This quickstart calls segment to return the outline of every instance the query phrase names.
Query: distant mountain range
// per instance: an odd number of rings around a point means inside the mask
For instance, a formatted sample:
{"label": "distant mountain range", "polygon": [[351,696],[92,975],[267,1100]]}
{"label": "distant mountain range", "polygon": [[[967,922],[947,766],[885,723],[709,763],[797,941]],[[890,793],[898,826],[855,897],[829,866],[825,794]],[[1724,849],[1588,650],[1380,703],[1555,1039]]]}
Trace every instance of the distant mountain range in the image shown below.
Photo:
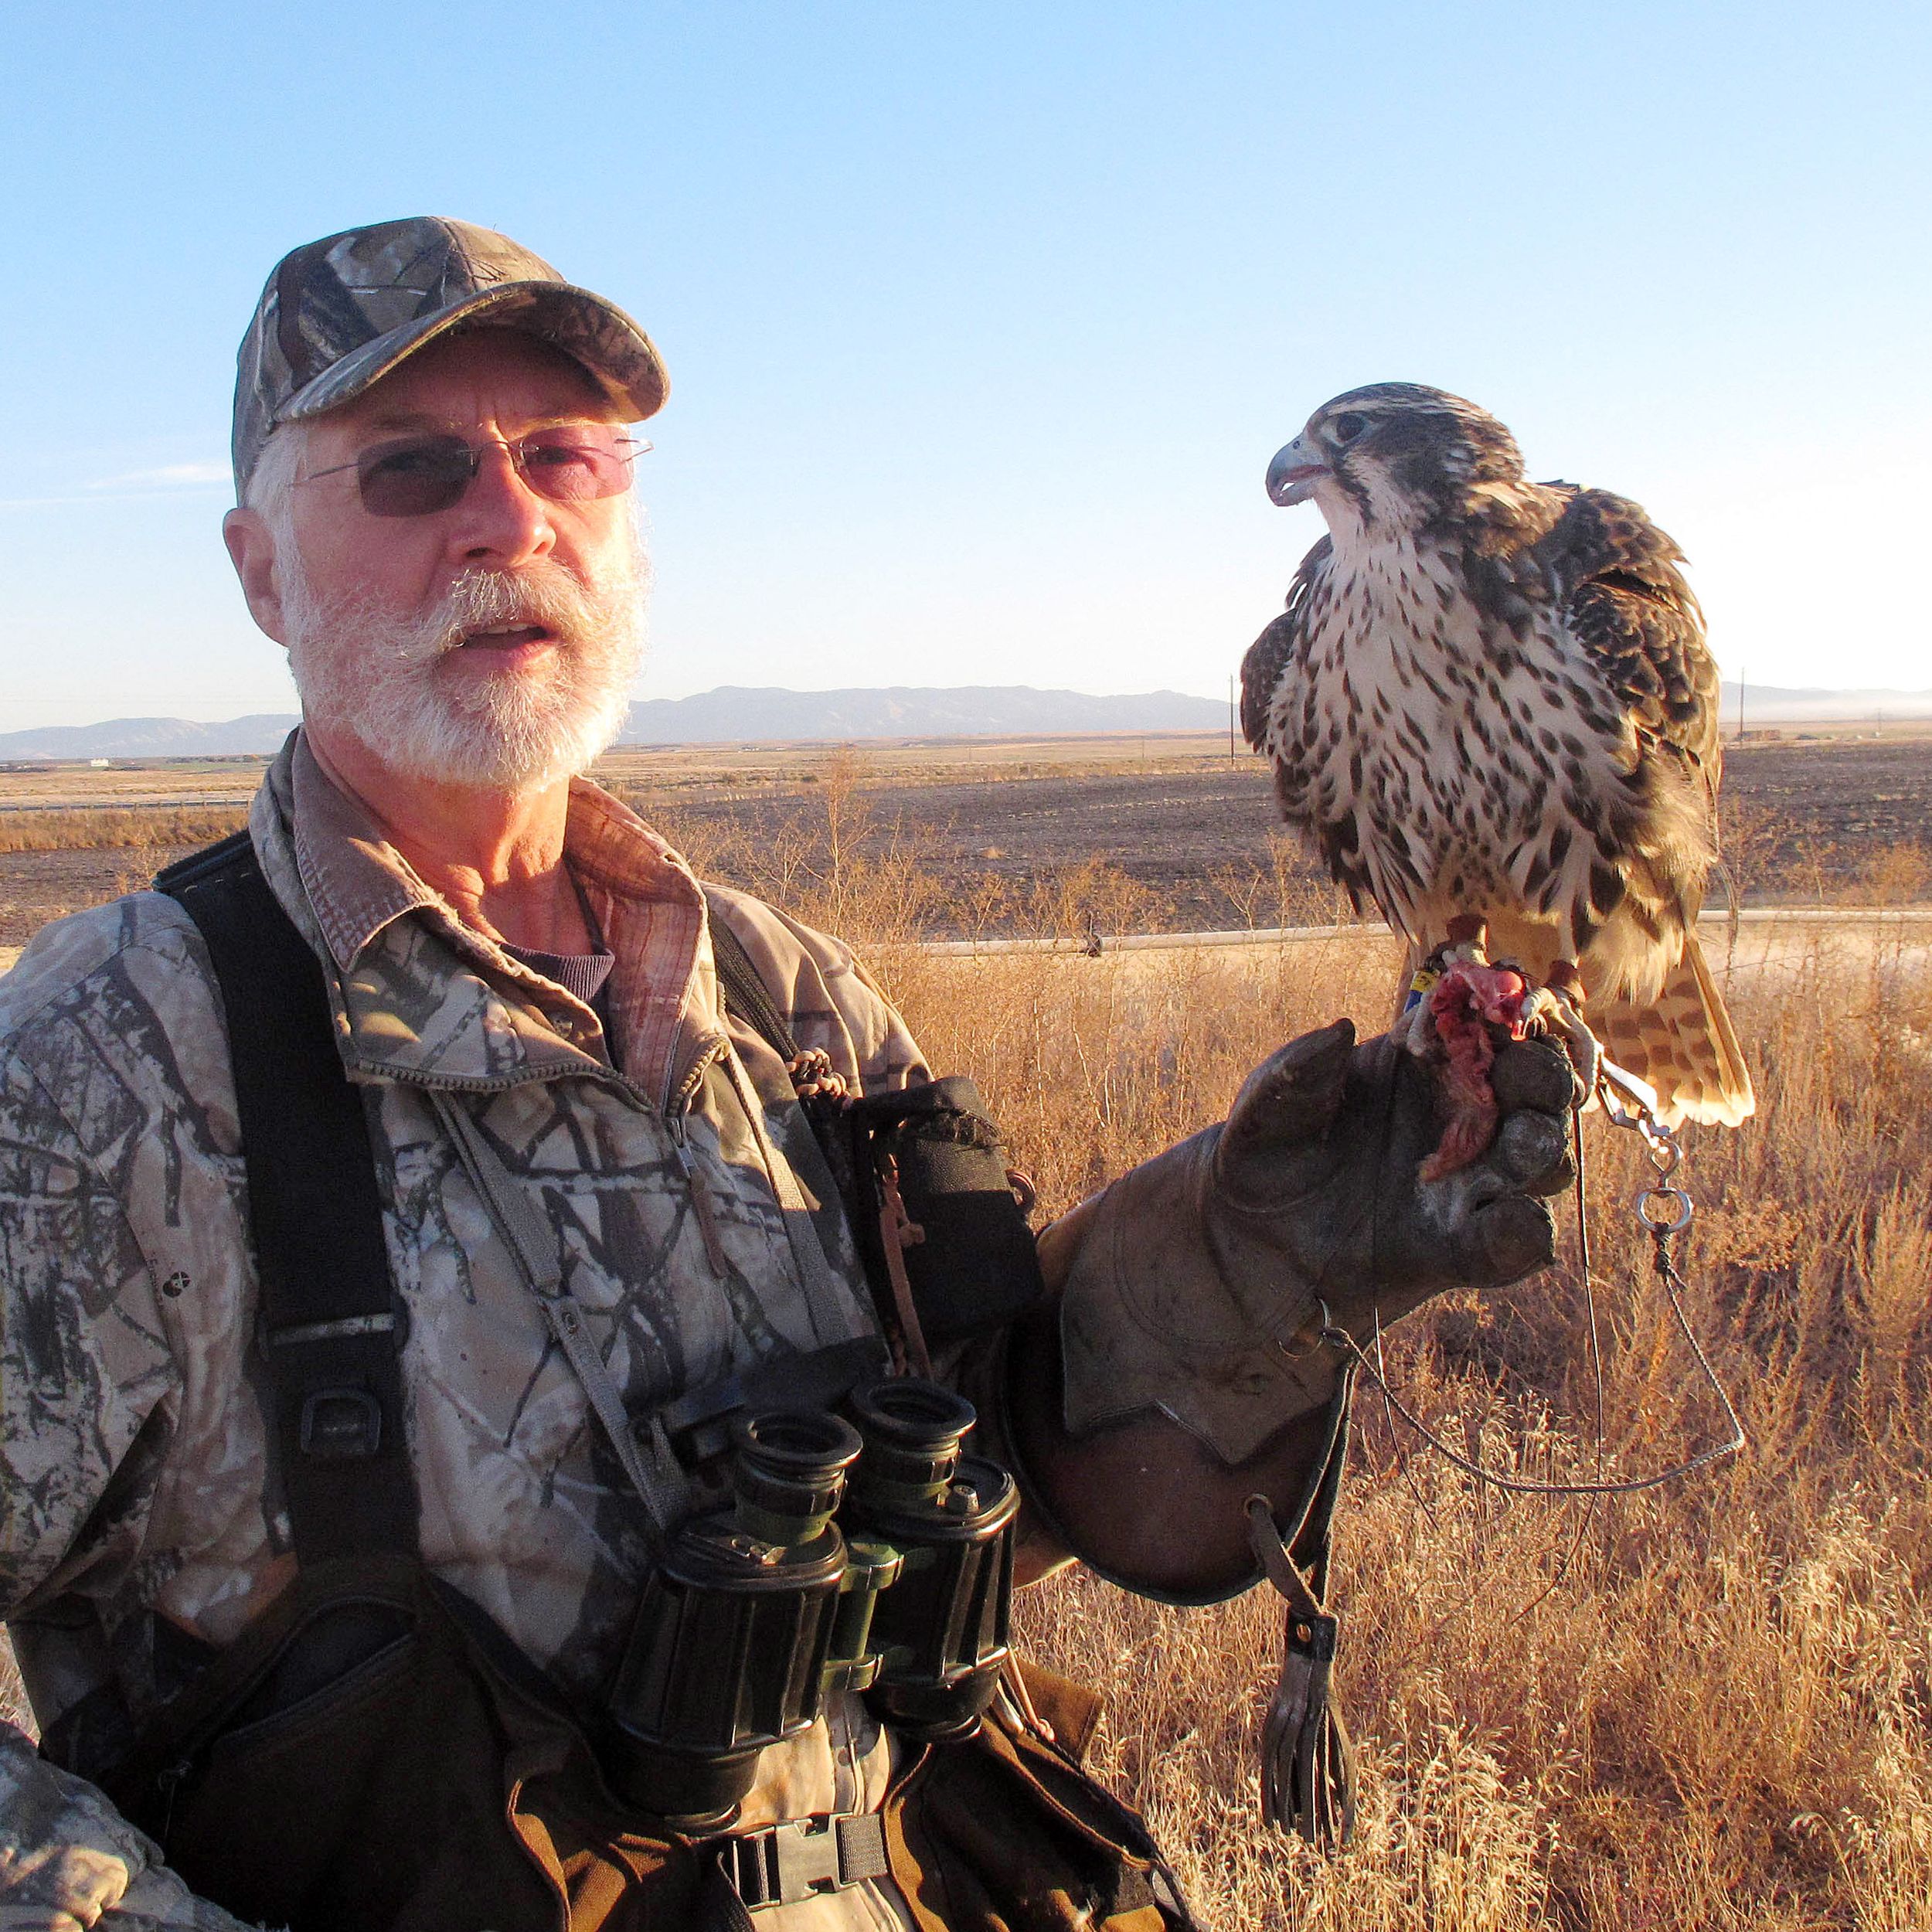
{"label": "distant mountain range", "polygon": [[1202,731],[1226,728],[1226,702],[1166,691],[1126,696],[1103,696],[1027,687],[888,688],[809,692],[727,686],[684,699],[634,702],[621,741],[628,744],[826,740]]}
{"label": "distant mountain range", "polygon": [[[1228,719],[1224,702],[1166,691],[1126,696],[1103,696],[1027,687],[893,688],[808,692],[730,686],[682,699],[635,702],[620,742],[631,745],[1042,736],[1224,730]],[[215,724],[166,718],[118,719],[86,726],[53,727],[0,733],[0,761],[213,757],[273,753],[297,719],[291,715],[257,714]],[[1841,722],[1932,717],[1932,691],[1804,689],[1745,685],[1744,722],[1747,730],[1798,722]],[[1736,728],[1738,687],[1723,686],[1723,729]]]}
{"label": "distant mountain range", "polygon": [[[626,744],[714,743],[775,741],[839,742],[860,739],[1032,736],[1225,730],[1228,710],[1225,702],[1168,692],[1106,696],[1023,687],[895,688],[800,692],[775,688],[722,687],[690,698],[634,702],[620,741]],[[212,725],[168,718],[120,719],[86,726],[55,727],[0,733],[0,760],[121,759],[272,753],[298,720],[294,716],[260,714]]]}
{"label": "distant mountain range", "polygon": [[274,751],[298,719],[291,715],[255,714],[218,723],[205,723],[173,718],[124,718],[88,726],[43,728],[0,734],[0,761],[232,756]]}
{"label": "distant mountain range", "polygon": [[[1932,691],[1910,692],[1886,689],[1838,690],[1756,686],[1743,685],[1744,725],[1747,731],[1760,726],[1791,723],[1871,722],[1932,717]],[[1726,733],[1736,731],[1738,719],[1739,687],[1727,682],[1723,687],[1723,723]]]}

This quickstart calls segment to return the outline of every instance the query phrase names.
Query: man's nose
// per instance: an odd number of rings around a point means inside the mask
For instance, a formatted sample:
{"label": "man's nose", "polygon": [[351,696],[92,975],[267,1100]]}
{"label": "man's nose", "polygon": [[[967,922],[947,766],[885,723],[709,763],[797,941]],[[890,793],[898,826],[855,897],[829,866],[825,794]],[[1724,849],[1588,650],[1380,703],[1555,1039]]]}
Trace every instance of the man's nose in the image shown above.
{"label": "man's nose", "polygon": [[549,554],[556,543],[548,502],[529,486],[506,447],[496,443],[481,450],[476,475],[452,515],[450,539],[453,559],[467,566],[485,564],[512,569]]}

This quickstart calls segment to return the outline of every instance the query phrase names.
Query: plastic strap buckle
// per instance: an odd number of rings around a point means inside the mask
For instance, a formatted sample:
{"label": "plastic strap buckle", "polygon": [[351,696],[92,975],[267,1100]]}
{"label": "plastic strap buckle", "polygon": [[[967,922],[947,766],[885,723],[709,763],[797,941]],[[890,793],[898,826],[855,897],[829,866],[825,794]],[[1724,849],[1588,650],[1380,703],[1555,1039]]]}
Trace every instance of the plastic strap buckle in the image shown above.
{"label": "plastic strap buckle", "polygon": [[719,1849],[722,1874],[748,1910],[754,1911],[781,1904],[794,1904],[815,1895],[847,1889],[866,1879],[884,1876],[889,1870],[883,1821],[877,1813],[803,1819],[727,1838]]}
{"label": "plastic strap buckle", "polygon": [[365,1388],[338,1387],[312,1391],[304,1397],[300,1417],[299,1444],[302,1452],[321,1461],[360,1460],[374,1457],[381,1447],[383,1417],[379,1400]]}

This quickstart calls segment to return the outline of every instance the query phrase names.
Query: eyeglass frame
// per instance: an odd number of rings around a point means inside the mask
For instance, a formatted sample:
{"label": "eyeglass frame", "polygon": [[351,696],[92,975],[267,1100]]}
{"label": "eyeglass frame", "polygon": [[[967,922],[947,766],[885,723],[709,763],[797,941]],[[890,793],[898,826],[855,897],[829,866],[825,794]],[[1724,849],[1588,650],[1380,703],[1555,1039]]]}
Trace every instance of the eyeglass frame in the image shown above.
{"label": "eyeglass frame", "polygon": [[[552,423],[515,440],[491,436],[474,443],[455,431],[423,430],[371,445],[349,461],[294,479],[298,487],[349,471],[359,471],[372,457],[407,447],[411,443],[447,440],[464,448],[470,459],[469,478],[451,503],[425,511],[383,513],[362,507],[372,515],[403,517],[443,514],[459,506],[479,476],[485,455],[491,447],[502,448],[509,454],[519,480],[546,502],[611,501],[632,487],[628,480],[623,488],[605,495],[575,499],[551,497],[530,483],[526,460],[522,454],[531,437],[570,427],[567,423]],[[614,440],[623,451],[618,457],[628,471],[634,471],[636,459],[655,447],[650,439],[620,436]],[[588,423],[582,427],[607,427],[607,424]],[[362,495],[359,474],[359,502]]]}

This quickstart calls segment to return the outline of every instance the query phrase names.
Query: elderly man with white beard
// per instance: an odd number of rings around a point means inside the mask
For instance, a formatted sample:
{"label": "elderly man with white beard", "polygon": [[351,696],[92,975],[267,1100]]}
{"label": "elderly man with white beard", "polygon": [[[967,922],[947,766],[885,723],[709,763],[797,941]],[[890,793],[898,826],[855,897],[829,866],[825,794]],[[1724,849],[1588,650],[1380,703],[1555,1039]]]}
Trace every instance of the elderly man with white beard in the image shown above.
{"label": "elderly man with white beard", "polygon": [[[1093,1700],[1011,1652],[1008,1591],[1077,1553],[1137,1588],[1204,1601],[1269,1575],[1319,1587],[1348,1380],[1328,1344],[1456,1281],[1505,1284],[1546,1260],[1570,1087],[1559,1056],[1498,1060],[1507,1119],[1495,1157],[1434,1192],[1413,1182],[1431,1114],[1418,1074],[1342,1024],[1287,1046],[1251,1079],[1233,1114],[1032,1238],[968,1082],[931,1081],[904,1024],[842,944],[690,869],[584,771],[617,734],[638,664],[646,573],[631,498],[636,423],[665,398],[658,352],[631,319],[499,234],[423,218],[354,230],[294,251],[272,274],[241,350],[227,545],[253,617],[287,649],[304,713],[237,835],[126,898],[49,927],[0,987],[0,1589],[41,1738],[0,1726],[0,1918],[8,1927],[290,1926],[298,1932],[673,1927],[778,1932],[1185,1928],[1194,1921],[1143,1825],[1080,1769]],[[1309,1650],[1277,1785],[1345,1769]],[[903,1246],[905,1201],[923,1207],[927,1243]]]}
{"label": "elderly man with white beard", "polygon": [[[340,789],[369,807],[400,852],[476,931],[556,955],[589,953],[590,934],[563,852],[569,782],[617,736],[641,658],[645,563],[628,490],[635,446],[606,420],[614,406],[576,362],[533,336],[504,328],[472,328],[436,338],[358,401],[277,431],[223,532],[252,613],[265,633],[284,645],[302,704],[305,747]],[[359,466],[382,479],[382,464],[427,464],[422,440],[454,434],[475,474],[446,515],[356,515]],[[553,497],[546,478],[579,481],[600,464],[611,492]],[[463,425],[398,434],[407,423]]]}

